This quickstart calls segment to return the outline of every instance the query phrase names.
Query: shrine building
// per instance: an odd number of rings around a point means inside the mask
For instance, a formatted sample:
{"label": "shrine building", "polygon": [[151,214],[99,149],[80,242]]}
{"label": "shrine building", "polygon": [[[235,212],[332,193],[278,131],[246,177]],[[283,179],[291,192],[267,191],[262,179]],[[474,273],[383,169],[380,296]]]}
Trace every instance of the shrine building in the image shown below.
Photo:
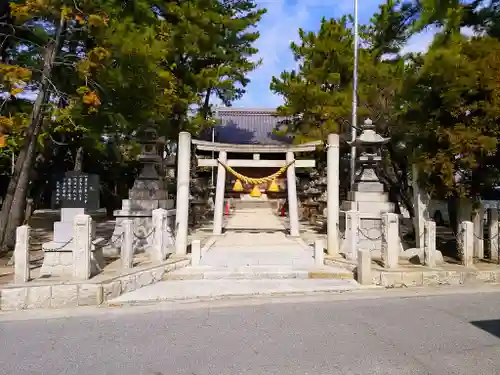
{"label": "shrine building", "polygon": [[[278,116],[275,109],[219,107],[214,113],[218,124],[199,138],[205,141],[236,146],[231,154],[231,159],[250,160],[284,160],[284,153],[280,150],[292,145],[292,137],[282,136],[277,134],[283,122],[288,117]],[[259,166],[251,167],[243,166],[235,167],[235,171],[249,177],[258,178],[271,175],[277,171],[280,167],[265,166],[265,162],[261,162]],[[286,172],[275,179],[275,183],[278,187],[277,191],[269,191],[269,184],[261,183],[259,187],[262,194],[271,198],[277,198],[286,196]],[[242,183],[243,191],[234,191],[233,187],[237,180],[234,175],[229,173],[226,181],[227,187],[226,196],[241,197],[250,194],[254,185]],[[248,153],[248,147],[256,146],[256,153]],[[237,145],[241,145],[247,152],[238,152]],[[257,146],[264,146],[268,151],[261,154],[262,148]],[[279,152],[272,153],[273,149]]]}

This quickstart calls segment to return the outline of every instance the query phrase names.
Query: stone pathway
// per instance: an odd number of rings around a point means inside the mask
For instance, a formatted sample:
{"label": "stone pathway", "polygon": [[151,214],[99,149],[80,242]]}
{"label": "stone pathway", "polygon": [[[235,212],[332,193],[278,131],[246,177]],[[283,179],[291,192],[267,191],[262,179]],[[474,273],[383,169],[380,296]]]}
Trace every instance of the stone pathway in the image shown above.
{"label": "stone pathway", "polygon": [[286,227],[284,220],[275,215],[271,207],[255,207],[253,208],[240,208],[228,218],[225,227],[226,231],[234,231],[232,230],[240,231],[244,230],[251,231],[262,231],[266,232],[285,231]]}
{"label": "stone pathway", "polygon": [[224,236],[217,240],[213,246],[202,256],[200,264],[221,267],[230,267],[260,265],[267,265],[310,266],[314,265],[313,252],[311,248],[305,248],[303,243],[296,239],[289,238],[283,232],[267,233],[241,233],[229,232]]}
{"label": "stone pathway", "polygon": [[340,266],[316,266],[312,247],[308,246],[300,239],[289,237],[286,233],[284,221],[273,213],[272,209],[264,207],[240,208],[228,218],[225,235],[219,237],[215,242],[201,257],[200,264],[177,270],[167,275],[168,280],[125,294],[110,302],[114,303],[176,300],[180,299],[221,298],[225,297],[322,292],[337,292],[355,289],[360,287],[353,279],[352,271]]}

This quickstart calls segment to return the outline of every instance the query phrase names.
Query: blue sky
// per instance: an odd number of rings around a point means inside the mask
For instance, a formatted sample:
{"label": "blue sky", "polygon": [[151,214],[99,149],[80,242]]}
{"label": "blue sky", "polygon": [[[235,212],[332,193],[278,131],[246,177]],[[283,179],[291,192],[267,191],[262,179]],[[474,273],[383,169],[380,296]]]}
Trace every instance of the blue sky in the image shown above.
{"label": "blue sky", "polygon": [[[353,0],[257,0],[258,5],[269,9],[258,27],[261,36],[256,45],[259,50],[258,58],[262,58],[263,64],[250,75],[251,82],[247,87],[247,92],[242,99],[234,103],[234,107],[255,107],[274,108],[282,103],[282,99],[278,96],[273,95],[269,89],[269,84],[273,76],[278,76],[282,70],[291,70],[296,66],[289,48],[290,42],[298,40],[298,29],[317,31],[322,17],[338,17],[344,14],[353,13]],[[385,0],[359,0],[359,15],[360,23],[366,23],[377,10],[379,5]],[[434,34],[428,31],[412,38],[406,47],[407,51],[425,51]]]}

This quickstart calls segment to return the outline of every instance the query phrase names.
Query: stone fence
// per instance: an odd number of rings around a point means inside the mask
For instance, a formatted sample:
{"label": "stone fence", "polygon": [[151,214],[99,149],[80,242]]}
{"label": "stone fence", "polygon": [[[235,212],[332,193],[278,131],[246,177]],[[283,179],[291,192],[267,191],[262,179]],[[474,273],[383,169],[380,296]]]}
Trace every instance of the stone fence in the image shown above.
{"label": "stone fence", "polygon": [[[44,263],[50,256],[52,264],[55,258],[53,255],[57,253],[57,258],[64,270],[69,270],[68,275],[73,280],[88,280],[102,270],[104,266],[104,261],[101,248],[108,242],[103,239],[93,240],[93,228],[91,216],[84,214],[74,216],[73,225],[73,234],[72,245],[69,251],[56,249],[47,251],[44,256]],[[172,235],[167,220],[167,209],[155,209],[153,213],[152,245],[147,251],[150,260],[156,263],[165,261],[169,252],[173,251],[174,244],[172,240]],[[24,225],[17,228],[16,235],[16,242],[14,254],[15,265],[14,274],[14,284],[28,283],[33,277],[30,273],[29,245],[30,241],[30,226]],[[123,220],[124,229],[120,252],[121,266],[124,270],[133,268],[133,263],[135,250],[133,246],[135,233],[133,231],[133,220]],[[49,266],[44,269],[54,269],[54,263]]]}
{"label": "stone fence", "polygon": [[[488,215],[488,234],[484,238],[484,220],[463,221],[460,223],[457,235],[457,247],[461,266],[468,268],[474,268],[477,261],[488,261],[499,262],[499,244],[498,209],[490,207]],[[381,239],[382,243],[380,261],[382,268],[389,270],[397,269],[400,265],[400,261],[403,249],[399,237],[398,215],[393,213],[383,213],[382,218],[382,230]],[[362,284],[372,284],[371,270],[373,255],[369,250],[357,250],[356,246],[360,233],[359,220],[353,220],[351,216],[356,216],[357,212],[348,212],[349,224],[346,228],[345,240],[353,245],[349,248],[356,250],[356,254],[346,254],[347,259],[357,260],[357,269],[358,281]],[[423,249],[412,249],[419,259],[421,265],[433,269],[444,262],[441,252],[436,249],[436,223],[431,220],[424,220]],[[484,248],[485,241],[489,244],[489,256],[486,260]]]}

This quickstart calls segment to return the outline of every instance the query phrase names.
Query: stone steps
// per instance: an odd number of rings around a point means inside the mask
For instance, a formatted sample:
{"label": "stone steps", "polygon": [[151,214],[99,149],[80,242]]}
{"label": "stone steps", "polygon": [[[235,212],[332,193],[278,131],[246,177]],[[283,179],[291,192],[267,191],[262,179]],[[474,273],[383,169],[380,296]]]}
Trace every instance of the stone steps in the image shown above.
{"label": "stone steps", "polygon": [[306,252],[283,252],[247,251],[229,252],[223,251],[219,252],[210,250],[205,254],[203,255],[200,261],[200,265],[217,267],[221,266],[226,267],[264,266],[285,266],[306,267],[310,267],[314,266],[314,257]]}
{"label": "stone steps", "polygon": [[223,279],[228,280],[247,279],[247,280],[270,279],[325,279],[352,280],[353,276],[352,272],[344,268],[327,266],[321,267],[308,267],[272,266],[266,266],[215,267],[207,266],[191,266],[177,270],[166,275],[166,279],[171,280],[219,280]]}
{"label": "stone steps", "polygon": [[355,280],[333,279],[317,279],[313,280],[295,279],[261,279],[257,280],[239,279],[220,279],[216,280],[168,280],[124,294],[107,302],[114,306],[122,304],[135,304],[165,301],[194,300],[205,300],[238,297],[249,297],[295,295],[304,295],[314,293],[339,293],[357,290],[363,288]]}
{"label": "stone steps", "polygon": [[234,200],[233,199],[232,204],[235,209],[236,210],[247,209],[262,208],[273,209],[276,204],[276,203],[270,201],[258,200]]}

